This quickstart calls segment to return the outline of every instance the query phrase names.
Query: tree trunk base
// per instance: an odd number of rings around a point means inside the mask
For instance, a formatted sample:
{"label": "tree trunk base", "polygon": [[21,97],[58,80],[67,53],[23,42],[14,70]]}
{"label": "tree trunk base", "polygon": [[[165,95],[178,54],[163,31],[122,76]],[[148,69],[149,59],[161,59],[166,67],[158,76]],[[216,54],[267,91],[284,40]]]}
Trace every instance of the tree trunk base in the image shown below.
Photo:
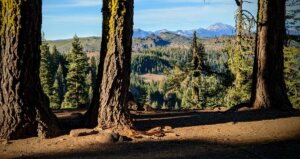
{"label": "tree trunk base", "polygon": [[[49,112],[45,111],[40,108],[40,110],[36,109],[36,113],[35,118],[30,118],[32,117],[27,116],[27,118],[22,115],[18,116],[20,115],[14,117],[14,121],[18,123],[10,123],[12,122],[2,118],[1,121],[0,138],[3,139],[10,139],[10,140],[27,138],[32,137],[49,138],[56,137],[62,134],[62,132],[58,126],[57,125],[58,122],[55,116]],[[0,114],[4,115],[8,115],[2,113],[3,111]]]}

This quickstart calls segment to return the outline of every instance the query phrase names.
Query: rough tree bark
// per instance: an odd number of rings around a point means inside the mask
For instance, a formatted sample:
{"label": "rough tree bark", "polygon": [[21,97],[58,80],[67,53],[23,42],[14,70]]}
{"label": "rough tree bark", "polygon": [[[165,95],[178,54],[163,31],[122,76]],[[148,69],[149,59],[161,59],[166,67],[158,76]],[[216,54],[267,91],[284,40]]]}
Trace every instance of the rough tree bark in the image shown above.
{"label": "rough tree bark", "polygon": [[131,59],[133,26],[133,0],[103,0],[103,10],[102,8],[103,16],[102,41],[101,47],[100,61],[97,80],[98,85],[96,88],[91,106],[85,116],[85,124],[88,126],[97,126],[103,128],[118,128],[131,127],[132,125],[128,109],[128,97],[130,78],[130,63]]}
{"label": "rough tree bark", "polygon": [[16,139],[30,137],[37,135],[41,137],[51,137],[57,135],[59,131],[56,117],[51,112],[49,106],[49,102],[42,90],[39,77],[40,46],[41,42],[41,31],[42,15],[41,10],[42,4],[42,0],[1,0],[2,10],[2,21],[0,38],[1,43],[0,80],[1,87],[0,92],[0,138],[7,139]]}
{"label": "rough tree bark", "polygon": [[285,31],[285,0],[258,0],[258,17],[257,34],[256,43],[254,65],[253,72],[253,81],[251,99],[251,104],[254,108],[259,109],[269,108],[286,109],[291,109],[292,107],[287,95],[286,91],[286,87],[283,74],[284,67],[283,46]]}

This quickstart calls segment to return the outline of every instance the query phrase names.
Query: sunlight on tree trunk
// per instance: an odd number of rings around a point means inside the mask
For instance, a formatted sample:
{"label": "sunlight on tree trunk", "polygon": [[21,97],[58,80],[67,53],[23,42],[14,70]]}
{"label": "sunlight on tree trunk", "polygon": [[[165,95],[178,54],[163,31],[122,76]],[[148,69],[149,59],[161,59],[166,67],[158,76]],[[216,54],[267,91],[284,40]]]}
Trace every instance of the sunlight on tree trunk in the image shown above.
{"label": "sunlight on tree trunk", "polygon": [[287,95],[287,92],[283,74],[284,65],[283,48],[284,39],[285,33],[285,0],[258,0],[258,15],[257,36],[254,67],[253,74],[253,81],[251,103],[255,109],[259,109],[268,108],[287,109],[291,109],[292,107]]}
{"label": "sunlight on tree trunk", "polygon": [[49,108],[49,100],[43,92],[40,82],[39,75],[40,49],[41,42],[42,4],[41,0],[30,1],[20,0],[0,0],[2,6],[1,35],[1,41],[0,82],[1,86],[0,93],[0,138],[7,139],[16,139],[30,137],[37,135],[41,137],[51,137],[58,134],[57,118],[51,112]]}
{"label": "sunlight on tree trunk", "polygon": [[132,123],[130,119],[128,108],[128,97],[130,78],[130,68],[133,27],[133,0],[103,0],[103,28],[99,70],[98,71],[97,84],[91,106],[85,116],[85,124],[89,126],[97,126],[103,128],[116,128],[131,127]]}

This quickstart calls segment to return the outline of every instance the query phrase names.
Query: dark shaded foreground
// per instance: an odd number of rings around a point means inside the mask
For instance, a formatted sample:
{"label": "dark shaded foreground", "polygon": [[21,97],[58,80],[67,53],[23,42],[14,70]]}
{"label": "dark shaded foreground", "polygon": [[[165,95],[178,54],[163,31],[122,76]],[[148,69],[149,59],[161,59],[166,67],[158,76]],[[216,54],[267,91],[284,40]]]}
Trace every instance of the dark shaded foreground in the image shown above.
{"label": "dark shaded foreground", "polygon": [[[242,122],[260,121],[267,120],[272,120],[285,118],[296,117],[300,117],[300,111],[297,110],[293,111],[264,110],[253,110],[233,112],[215,111],[208,111],[198,110],[193,111],[192,110],[188,111],[170,111],[144,112],[135,111],[131,112],[135,127],[139,130],[147,130],[155,127],[168,125],[174,128],[187,127],[193,126],[208,125],[221,124],[231,122],[235,123]],[[82,109],[83,110],[63,111],[59,111],[55,112],[59,119],[62,127],[68,130],[79,128],[83,128],[82,125],[82,121],[83,115],[86,110]],[[65,115],[59,115],[59,113],[63,114]]]}
{"label": "dark shaded foreground", "polygon": [[250,110],[248,111],[231,112],[211,111],[198,111],[176,112],[160,112],[148,114],[134,114],[133,117],[136,120],[135,125],[139,130],[146,130],[155,127],[167,125],[174,127],[172,128],[188,127],[193,126],[208,125],[221,124],[231,122],[235,123],[242,122],[260,121],[267,120],[272,120],[284,118],[295,117],[300,117],[300,111],[289,111],[267,110]]}
{"label": "dark shaded foreground", "polygon": [[299,138],[293,140],[264,143],[242,144],[229,144],[213,143],[205,141],[190,140],[180,141],[163,141],[149,142],[127,143],[108,145],[92,145],[88,147],[82,147],[81,149],[73,150],[70,152],[43,154],[38,154],[20,158],[92,158],[114,159],[117,158],[142,159],[175,159],[179,158],[188,159],[196,159],[200,158],[209,159],[300,159],[300,141]]}

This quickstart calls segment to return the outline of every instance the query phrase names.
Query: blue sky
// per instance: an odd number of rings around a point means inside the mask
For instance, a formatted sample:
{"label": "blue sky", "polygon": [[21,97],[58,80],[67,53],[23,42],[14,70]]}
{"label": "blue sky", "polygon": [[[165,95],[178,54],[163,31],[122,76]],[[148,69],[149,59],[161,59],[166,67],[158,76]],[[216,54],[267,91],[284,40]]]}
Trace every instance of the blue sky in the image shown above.
{"label": "blue sky", "polygon": [[[234,25],[234,15],[236,10],[236,6],[234,0],[204,0],[180,0],[135,0],[134,28],[140,28],[149,31],[153,31],[162,29],[175,30],[180,30],[196,29],[201,27],[205,28],[212,24],[219,22],[227,24]],[[94,36],[101,36],[101,29],[102,17],[101,12],[102,0],[43,0],[43,30],[47,39],[49,40],[71,38],[75,34],[81,37]],[[256,15],[256,10],[257,0],[249,0],[255,2],[252,4],[248,4],[244,7]]]}

